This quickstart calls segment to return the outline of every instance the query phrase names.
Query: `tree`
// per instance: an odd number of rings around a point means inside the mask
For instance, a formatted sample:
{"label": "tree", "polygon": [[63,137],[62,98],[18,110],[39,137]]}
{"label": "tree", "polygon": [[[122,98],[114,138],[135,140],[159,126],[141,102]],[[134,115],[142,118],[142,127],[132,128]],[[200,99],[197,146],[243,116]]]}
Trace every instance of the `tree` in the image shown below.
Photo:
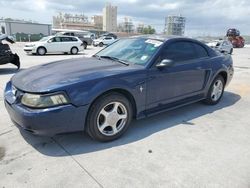
{"label": "tree", "polygon": [[146,27],[144,27],[142,33],[145,34],[154,34],[155,33],[155,29],[151,26],[149,25]]}

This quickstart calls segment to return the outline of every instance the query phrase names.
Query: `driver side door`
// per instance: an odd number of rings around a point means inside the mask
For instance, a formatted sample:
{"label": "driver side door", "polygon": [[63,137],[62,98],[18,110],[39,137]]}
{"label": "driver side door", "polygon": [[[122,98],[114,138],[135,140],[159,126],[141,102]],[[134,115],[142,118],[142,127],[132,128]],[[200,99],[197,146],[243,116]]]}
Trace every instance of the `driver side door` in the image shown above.
{"label": "driver side door", "polygon": [[[158,68],[154,65],[148,71],[147,94],[147,108],[150,109],[159,108],[163,108],[167,106],[171,103],[182,100],[189,97],[199,95],[202,91],[205,85],[206,78],[208,75],[210,69],[210,65],[209,58],[207,51],[203,47],[199,45],[198,47],[188,41],[179,41],[171,43],[163,48],[158,59],[156,63],[162,61],[160,60],[167,59],[173,61],[173,65],[168,67]],[[197,54],[196,47],[201,51],[200,54]]]}

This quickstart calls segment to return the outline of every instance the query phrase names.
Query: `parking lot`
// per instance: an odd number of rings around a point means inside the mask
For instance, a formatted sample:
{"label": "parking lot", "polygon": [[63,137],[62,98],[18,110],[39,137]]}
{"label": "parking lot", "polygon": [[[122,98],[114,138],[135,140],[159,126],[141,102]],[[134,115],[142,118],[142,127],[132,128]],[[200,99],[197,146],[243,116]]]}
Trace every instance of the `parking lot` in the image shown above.
{"label": "parking lot", "polygon": [[[12,123],[4,107],[3,92],[6,83],[16,71],[12,64],[0,66],[0,188],[17,187],[139,187],[216,187],[220,188],[237,187],[241,188],[250,187],[250,61],[250,46],[242,49],[234,49],[233,57],[235,69],[234,78],[226,90],[220,103],[214,106],[207,106],[202,103],[196,103],[182,108],[167,112],[148,118],[133,122],[126,134],[121,138],[115,141],[107,143],[100,143],[92,140],[82,132],[58,135],[51,138],[35,136],[20,130]],[[22,51],[23,43],[17,43],[12,46],[13,52],[19,53],[22,69],[45,63],[64,59],[77,58],[85,56],[89,57],[101,48],[90,47],[78,55],[53,55],[39,56],[27,55]]]}

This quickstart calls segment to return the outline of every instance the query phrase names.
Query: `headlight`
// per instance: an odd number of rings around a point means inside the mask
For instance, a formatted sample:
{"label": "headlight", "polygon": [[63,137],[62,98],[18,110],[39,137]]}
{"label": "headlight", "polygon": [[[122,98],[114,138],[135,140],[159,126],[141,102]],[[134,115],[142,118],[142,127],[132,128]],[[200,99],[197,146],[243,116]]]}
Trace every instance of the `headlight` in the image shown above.
{"label": "headlight", "polygon": [[26,106],[36,108],[43,108],[56,106],[61,105],[68,104],[69,102],[67,98],[64,94],[60,93],[58,94],[44,95],[32,94],[26,93],[22,96],[21,103],[24,104]]}

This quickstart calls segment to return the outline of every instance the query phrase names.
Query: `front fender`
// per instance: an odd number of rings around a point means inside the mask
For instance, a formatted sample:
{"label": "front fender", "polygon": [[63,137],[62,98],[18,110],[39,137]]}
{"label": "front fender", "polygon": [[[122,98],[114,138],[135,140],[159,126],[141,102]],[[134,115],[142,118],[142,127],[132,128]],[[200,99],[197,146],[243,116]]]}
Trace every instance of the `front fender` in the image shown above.
{"label": "front fender", "polygon": [[[113,77],[95,80],[77,84],[70,88],[75,88],[73,89],[68,89],[68,93],[71,100],[73,104],[77,106],[81,106],[90,104],[98,97],[104,93],[111,90],[115,90],[117,89],[124,90],[131,94],[134,99],[136,104],[137,112],[140,112],[145,110],[146,93],[146,85],[145,78],[146,78],[144,74],[139,74],[137,75],[129,75],[125,77]],[[143,88],[142,90],[141,92],[141,88]]]}

